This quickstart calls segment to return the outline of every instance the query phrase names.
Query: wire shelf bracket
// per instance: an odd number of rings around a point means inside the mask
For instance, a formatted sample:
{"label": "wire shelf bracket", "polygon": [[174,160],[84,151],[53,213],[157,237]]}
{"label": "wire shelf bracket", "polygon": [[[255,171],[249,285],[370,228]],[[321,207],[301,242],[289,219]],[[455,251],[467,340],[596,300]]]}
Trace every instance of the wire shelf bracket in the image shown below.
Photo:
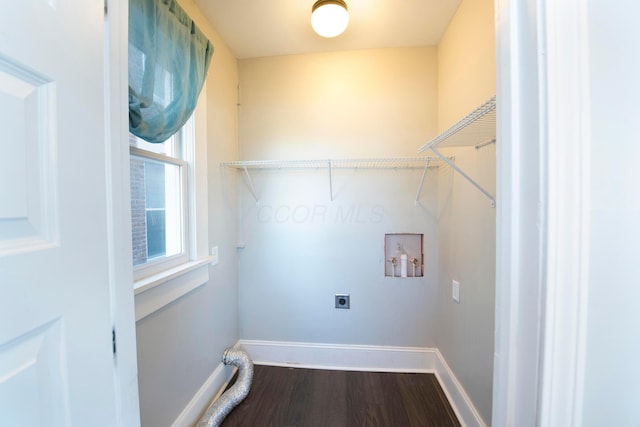
{"label": "wire shelf bracket", "polygon": [[330,200],[332,203],[334,199],[333,196],[333,190],[332,171],[332,161],[330,160],[328,160],[328,170],[329,186]]}
{"label": "wire shelf bracket", "polygon": [[449,147],[472,146],[478,149],[496,142],[496,98],[494,96],[479,107],[450,127],[419,149],[418,154],[428,150],[432,151],[437,157],[448,165],[481,192],[485,196],[490,200],[492,207],[495,207],[495,197],[461,169],[452,161],[441,153],[437,147]]}
{"label": "wire shelf bracket", "polygon": [[415,205],[417,206],[419,202],[419,198],[423,187],[425,178],[430,164],[431,160],[430,158],[427,158],[424,169],[422,174],[420,183],[415,197],[414,204]]}
{"label": "wire shelf bracket", "polygon": [[250,174],[246,166],[245,167],[244,165],[243,170],[245,174],[247,186],[257,204],[259,200],[259,198],[257,195],[256,189]]}

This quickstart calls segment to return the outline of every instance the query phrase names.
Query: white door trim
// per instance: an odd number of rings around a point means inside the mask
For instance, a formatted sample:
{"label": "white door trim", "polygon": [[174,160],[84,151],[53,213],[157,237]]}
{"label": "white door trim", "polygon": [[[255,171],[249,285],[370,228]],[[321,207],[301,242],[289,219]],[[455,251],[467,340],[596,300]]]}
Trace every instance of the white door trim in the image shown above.
{"label": "white door trim", "polygon": [[538,396],[538,376],[540,345],[540,321],[543,284],[543,267],[542,260],[545,199],[541,182],[544,167],[540,141],[538,50],[537,17],[537,0],[496,0],[497,114],[497,169],[496,246],[496,318],[492,426],[536,427]]}
{"label": "white door trim", "polygon": [[542,93],[546,102],[541,103],[546,129],[547,169],[547,208],[546,291],[544,301],[544,324],[539,417],[541,426],[581,426],[582,392],[584,377],[589,249],[590,134],[589,69],[586,1],[582,0],[565,0],[561,2],[548,1],[545,6],[543,46],[545,53],[543,64],[545,83]]}
{"label": "white door trim", "polygon": [[128,127],[128,100],[126,96],[128,92],[128,2],[109,1],[105,27],[106,58],[105,81],[106,114],[105,123],[107,146],[106,158],[108,210],[107,215],[109,244],[109,269],[113,325],[116,332],[116,355],[114,359],[114,378],[116,393],[116,413],[118,426],[140,426],[140,417],[137,372],[137,361],[133,277],[131,245]]}
{"label": "white door trim", "polygon": [[558,2],[543,0],[496,0],[498,136],[501,143],[497,152],[498,175],[496,312],[493,419],[493,426],[528,426],[581,425],[582,390],[587,272],[588,226],[589,153],[585,150],[588,139],[588,75],[585,0]]}

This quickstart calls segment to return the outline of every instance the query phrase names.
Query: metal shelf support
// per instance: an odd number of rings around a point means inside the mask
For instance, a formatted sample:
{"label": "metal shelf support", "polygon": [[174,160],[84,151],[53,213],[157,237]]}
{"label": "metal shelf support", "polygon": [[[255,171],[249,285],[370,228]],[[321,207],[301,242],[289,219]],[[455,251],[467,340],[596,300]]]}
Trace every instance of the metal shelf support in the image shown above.
{"label": "metal shelf support", "polygon": [[494,144],[496,143],[496,139],[494,138],[491,139],[483,143],[478,144],[474,146],[475,149],[479,149],[489,145]]}
{"label": "metal shelf support", "polygon": [[495,207],[495,198],[486,190],[468,175],[457,166],[450,160],[434,147],[429,148],[442,160],[446,163],[473,185],[489,199],[492,207]]}
{"label": "metal shelf support", "polygon": [[422,174],[421,179],[416,195],[414,202],[415,205],[418,205],[419,201],[420,194],[422,190],[424,182],[429,166],[431,159],[428,158],[425,163],[425,166]]}
{"label": "metal shelf support", "polygon": [[329,185],[330,197],[330,201],[333,202],[333,193],[332,174],[332,163],[330,159],[328,161],[328,167]]}
{"label": "metal shelf support", "polygon": [[257,204],[259,202],[259,198],[258,198],[254,183],[248,170],[246,166],[244,166],[243,169],[245,174],[248,187],[253,197]]}

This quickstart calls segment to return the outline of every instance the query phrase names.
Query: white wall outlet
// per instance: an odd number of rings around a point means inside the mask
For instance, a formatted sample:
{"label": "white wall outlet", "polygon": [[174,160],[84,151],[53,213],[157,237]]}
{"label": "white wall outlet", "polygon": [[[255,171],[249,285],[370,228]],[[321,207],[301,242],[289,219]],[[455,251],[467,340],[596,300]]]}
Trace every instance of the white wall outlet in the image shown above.
{"label": "white wall outlet", "polygon": [[219,255],[218,246],[213,246],[211,249],[211,257],[212,257],[211,261],[211,265],[215,265],[219,264]]}
{"label": "white wall outlet", "polygon": [[456,303],[460,304],[460,284],[457,280],[452,280],[452,297],[453,299]]}

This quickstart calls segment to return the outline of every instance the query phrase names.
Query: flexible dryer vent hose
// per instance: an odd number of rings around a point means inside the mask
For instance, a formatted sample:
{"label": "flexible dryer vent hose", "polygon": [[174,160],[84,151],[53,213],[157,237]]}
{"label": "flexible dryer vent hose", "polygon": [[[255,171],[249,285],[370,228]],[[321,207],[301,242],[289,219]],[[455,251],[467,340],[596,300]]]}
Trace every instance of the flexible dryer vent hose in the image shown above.
{"label": "flexible dryer vent hose", "polygon": [[222,360],[225,365],[232,365],[238,367],[238,375],[235,384],[214,401],[199,421],[198,427],[218,427],[232,410],[246,398],[249,393],[253,375],[253,363],[245,352],[235,349],[227,348],[224,353]]}

